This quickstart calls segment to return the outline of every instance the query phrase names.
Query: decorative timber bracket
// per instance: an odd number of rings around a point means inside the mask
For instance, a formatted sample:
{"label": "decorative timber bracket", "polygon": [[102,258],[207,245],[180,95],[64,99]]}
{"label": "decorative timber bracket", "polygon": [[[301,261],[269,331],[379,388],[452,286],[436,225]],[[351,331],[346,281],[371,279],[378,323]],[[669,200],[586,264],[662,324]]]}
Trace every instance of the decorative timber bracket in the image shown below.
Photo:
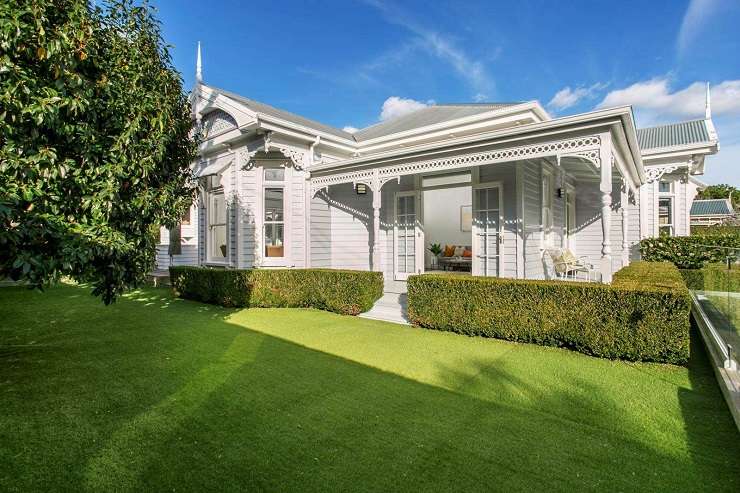
{"label": "decorative timber bracket", "polygon": [[308,157],[307,152],[301,151],[280,143],[273,142],[271,139],[271,132],[266,132],[263,136],[263,143],[256,148],[252,150],[245,148],[241,150],[241,161],[244,165],[243,169],[248,170],[255,166],[255,158],[258,153],[263,152],[266,154],[272,151],[280,152],[292,165],[296,170],[304,170],[307,165]]}
{"label": "decorative timber bracket", "polygon": [[468,153],[427,160],[409,161],[394,165],[377,168],[333,173],[329,171],[317,176],[313,174],[310,179],[312,197],[319,191],[332,185],[365,183],[373,191],[380,190],[385,183],[391,180],[400,180],[401,176],[438,171],[475,167],[490,164],[543,157],[577,157],[591,162],[595,167],[600,167],[600,137],[596,135],[483,151],[475,153]]}
{"label": "decorative timber bracket", "polygon": [[664,165],[646,166],[645,168],[646,182],[649,183],[654,182],[661,179],[664,174],[671,173],[679,169],[682,165],[674,164]]}

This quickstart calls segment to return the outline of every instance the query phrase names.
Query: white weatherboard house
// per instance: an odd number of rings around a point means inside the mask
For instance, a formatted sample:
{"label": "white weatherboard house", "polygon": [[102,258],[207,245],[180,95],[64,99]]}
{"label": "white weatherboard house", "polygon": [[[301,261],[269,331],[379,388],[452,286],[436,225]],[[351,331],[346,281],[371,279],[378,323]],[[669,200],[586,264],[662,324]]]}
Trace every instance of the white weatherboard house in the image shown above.
{"label": "white weatherboard house", "polygon": [[194,171],[199,183],[199,198],[182,227],[182,253],[171,257],[167,253],[168,231],[163,231],[157,266],[190,264],[234,268],[327,268],[383,271],[387,284],[439,267],[427,250],[431,243],[469,248],[471,257],[459,264],[474,275],[544,280],[555,275],[547,251],[552,247],[569,248],[577,257],[585,256],[594,267],[592,280],[611,281],[613,273],[638,256],[638,240],[660,234],[683,235],[689,234],[689,211],[697,189],[691,176],[703,174],[705,157],[718,152],[718,139],[711,119],[708,96],[706,119],[637,130],[630,106],[612,108],[552,119],[537,101],[481,104],[438,104],[350,133],[202,83],[199,71],[192,96],[195,116],[204,138]]}

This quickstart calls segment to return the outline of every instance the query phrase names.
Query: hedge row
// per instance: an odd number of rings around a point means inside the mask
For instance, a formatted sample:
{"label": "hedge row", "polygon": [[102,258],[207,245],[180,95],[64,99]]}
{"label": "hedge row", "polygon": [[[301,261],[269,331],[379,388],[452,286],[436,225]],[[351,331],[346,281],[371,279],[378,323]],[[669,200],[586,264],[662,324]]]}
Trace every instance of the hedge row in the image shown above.
{"label": "hedge row", "polygon": [[727,264],[707,264],[701,269],[682,269],[680,272],[688,288],[692,290],[709,291],[723,291],[740,292],[740,266],[734,265],[728,271]]}
{"label": "hedge row", "polygon": [[432,329],[546,345],[569,347],[592,356],[683,364],[689,358],[689,325],[690,303],[688,291],[676,267],[668,263],[636,262],[616,273],[612,285],[560,281],[537,281],[443,275],[410,276],[408,283],[408,307],[410,320],[415,324]]}
{"label": "hedge row", "polygon": [[709,263],[724,262],[728,256],[736,257],[740,248],[740,228],[712,228],[705,231],[688,236],[676,237],[664,236],[643,239],[640,243],[641,256],[643,260],[657,262],[667,261],[673,263],[681,269],[698,269]]}
{"label": "hedge row", "polygon": [[383,294],[383,282],[382,273],[377,272],[319,269],[218,269],[186,266],[170,267],[171,283],[176,292],[183,298],[230,307],[310,307],[348,315],[356,315],[370,309]]}

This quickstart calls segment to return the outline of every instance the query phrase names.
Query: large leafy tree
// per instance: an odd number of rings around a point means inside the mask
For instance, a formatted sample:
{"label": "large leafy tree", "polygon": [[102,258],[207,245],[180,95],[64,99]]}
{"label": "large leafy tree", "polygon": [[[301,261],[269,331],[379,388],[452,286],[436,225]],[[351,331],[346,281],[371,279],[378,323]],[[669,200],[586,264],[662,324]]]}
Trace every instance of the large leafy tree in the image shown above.
{"label": "large leafy tree", "polygon": [[731,197],[731,201],[733,208],[737,209],[740,202],[740,190],[733,186],[726,184],[720,184],[716,185],[710,185],[699,191],[697,198],[704,199],[726,199]]}
{"label": "large leafy tree", "polygon": [[140,283],[154,264],[156,233],[157,225],[174,226],[193,199],[189,164],[195,159],[197,146],[191,137],[192,120],[190,106],[150,6],[115,0],[96,7],[86,0],[6,0],[0,3],[0,275],[27,280],[39,287],[64,275],[93,285],[93,293],[101,296],[107,305],[125,290]]}

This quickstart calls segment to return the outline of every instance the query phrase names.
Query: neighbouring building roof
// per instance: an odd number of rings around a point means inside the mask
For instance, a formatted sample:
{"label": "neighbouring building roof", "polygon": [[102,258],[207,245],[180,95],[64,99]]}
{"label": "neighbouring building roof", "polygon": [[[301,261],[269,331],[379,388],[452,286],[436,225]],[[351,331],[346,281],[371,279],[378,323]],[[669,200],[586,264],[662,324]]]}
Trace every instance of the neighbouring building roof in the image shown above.
{"label": "neighbouring building roof", "polygon": [[361,129],[353,134],[356,140],[360,142],[422,127],[497,110],[504,108],[521,104],[517,102],[505,103],[436,104],[425,107],[404,115]]}
{"label": "neighbouring building roof", "polygon": [[652,127],[637,129],[637,137],[639,145],[642,150],[680,146],[711,141],[705,120],[702,119]]}
{"label": "neighbouring building roof", "polygon": [[714,216],[731,215],[734,213],[728,199],[700,199],[693,201],[690,212],[690,216]]}

